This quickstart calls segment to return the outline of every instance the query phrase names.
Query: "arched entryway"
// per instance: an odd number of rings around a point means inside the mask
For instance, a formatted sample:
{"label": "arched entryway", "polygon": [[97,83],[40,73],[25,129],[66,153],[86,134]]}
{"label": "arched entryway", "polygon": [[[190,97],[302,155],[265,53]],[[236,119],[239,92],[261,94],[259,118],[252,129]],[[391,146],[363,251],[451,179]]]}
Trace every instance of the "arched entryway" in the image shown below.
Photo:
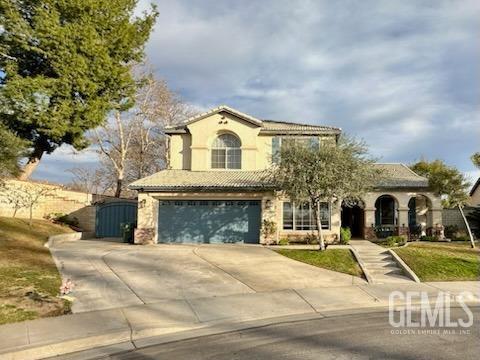
{"label": "arched entryway", "polygon": [[341,226],[344,228],[349,228],[351,232],[353,238],[364,238],[365,218],[364,209],[365,207],[363,201],[351,203],[343,200],[341,210]]}
{"label": "arched entryway", "polygon": [[389,195],[383,195],[376,199],[375,206],[375,224],[377,236],[380,238],[384,238],[396,234],[396,228],[398,225],[398,202],[393,196]]}
{"label": "arched entryway", "polygon": [[426,196],[420,194],[410,198],[408,205],[409,211],[408,210],[409,231],[411,235],[418,236],[422,236],[427,234],[427,230],[432,226],[431,213],[432,205],[431,200]]}

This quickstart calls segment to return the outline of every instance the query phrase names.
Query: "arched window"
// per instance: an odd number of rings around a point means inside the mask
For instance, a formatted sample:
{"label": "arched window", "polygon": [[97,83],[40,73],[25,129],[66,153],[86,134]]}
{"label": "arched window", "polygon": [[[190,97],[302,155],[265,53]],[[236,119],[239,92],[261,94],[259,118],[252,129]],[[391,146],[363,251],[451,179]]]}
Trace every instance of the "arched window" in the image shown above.
{"label": "arched window", "polygon": [[230,134],[221,134],[213,141],[211,153],[211,167],[214,169],[241,169],[241,143],[238,137],[234,135]]}
{"label": "arched window", "polygon": [[389,195],[382,195],[376,200],[375,205],[376,210],[375,211],[376,226],[393,225],[397,225],[398,219],[398,214],[397,216],[398,209],[398,205],[393,197]]}

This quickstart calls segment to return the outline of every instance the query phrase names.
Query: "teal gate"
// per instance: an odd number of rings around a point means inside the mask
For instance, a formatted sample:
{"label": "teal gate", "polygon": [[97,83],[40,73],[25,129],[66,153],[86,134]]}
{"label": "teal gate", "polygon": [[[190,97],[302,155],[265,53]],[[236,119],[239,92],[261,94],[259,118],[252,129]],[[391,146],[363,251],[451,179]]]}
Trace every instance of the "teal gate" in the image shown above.
{"label": "teal gate", "polygon": [[97,205],[96,210],[96,237],[122,237],[122,233],[121,224],[135,224],[137,220],[137,204],[134,202],[118,201],[120,202],[113,202]]}
{"label": "teal gate", "polygon": [[260,201],[248,200],[244,201],[234,200],[184,200],[180,201],[159,201],[159,226],[158,230],[159,242],[168,243],[234,243],[238,242],[249,243],[259,243],[259,238],[261,215],[261,208]]}

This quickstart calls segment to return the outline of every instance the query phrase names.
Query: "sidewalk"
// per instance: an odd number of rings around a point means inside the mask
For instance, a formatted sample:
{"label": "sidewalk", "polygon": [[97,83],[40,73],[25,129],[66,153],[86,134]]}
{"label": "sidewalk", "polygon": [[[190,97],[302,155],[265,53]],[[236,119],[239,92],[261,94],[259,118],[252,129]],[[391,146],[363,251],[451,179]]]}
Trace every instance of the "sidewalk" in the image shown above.
{"label": "sidewalk", "polygon": [[180,335],[192,330],[213,329],[224,331],[250,326],[248,322],[260,320],[268,321],[293,316],[310,316],[325,317],[372,310],[388,307],[389,294],[393,291],[425,291],[435,300],[437,292],[442,291],[457,295],[464,291],[473,292],[474,298],[468,303],[480,305],[480,287],[478,282],[460,282],[416,283],[412,282],[407,284],[356,285],[331,288],[318,288],[296,289],[184,300],[167,300],[152,304],[131,306],[118,309],[87,312],[53,318],[48,318],[0,326],[0,359],[37,359],[89,349],[117,344],[114,348],[124,350],[149,345],[159,340],[154,337]]}

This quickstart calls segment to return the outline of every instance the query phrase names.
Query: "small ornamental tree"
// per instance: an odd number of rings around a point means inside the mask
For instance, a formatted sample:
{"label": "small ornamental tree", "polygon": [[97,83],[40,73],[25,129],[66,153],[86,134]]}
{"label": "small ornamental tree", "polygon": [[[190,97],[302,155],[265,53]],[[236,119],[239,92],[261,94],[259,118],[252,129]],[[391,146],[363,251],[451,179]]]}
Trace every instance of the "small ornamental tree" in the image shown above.
{"label": "small ornamental tree", "polygon": [[380,180],[381,172],[371,164],[375,161],[368,155],[366,145],[345,137],[340,139],[337,146],[329,144],[321,145],[317,148],[293,142],[287,146],[282,146],[279,158],[278,165],[273,168],[273,179],[277,190],[282,192],[297,204],[306,202],[310,203],[313,209],[317,228],[317,236],[321,251],[326,249],[321,223],[319,207],[320,202],[328,201],[328,203],[337,202],[347,199],[351,201],[358,200]]}
{"label": "small ornamental tree", "polygon": [[443,197],[442,205],[449,208],[458,207],[460,213],[467,229],[469,236],[472,248],[475,248],[475,242],[468,222],[464,213],[463,208],[466,204],[468,200],[468,189],[470,185],[466,178],[457,168],[446,165],[442,160],[436,160],[429,162],[425,160],[422,160],[411,166],[411,169],[420,175],[427,177],[429,181],[429,185],[432,191],[438,196]]}
{"label": "small ornamental tree", "polygon": [[29,213],[29,227],[32,227],[33,221],[33,209],[38,206],[41,200],[53,194],[52,190],[37,184],[27,183],[9,183],[4,185],[0,192],[0,201],[9,204],[13,209],[13,213],[12,217],[15,217],[19,209],[28,209]]}

